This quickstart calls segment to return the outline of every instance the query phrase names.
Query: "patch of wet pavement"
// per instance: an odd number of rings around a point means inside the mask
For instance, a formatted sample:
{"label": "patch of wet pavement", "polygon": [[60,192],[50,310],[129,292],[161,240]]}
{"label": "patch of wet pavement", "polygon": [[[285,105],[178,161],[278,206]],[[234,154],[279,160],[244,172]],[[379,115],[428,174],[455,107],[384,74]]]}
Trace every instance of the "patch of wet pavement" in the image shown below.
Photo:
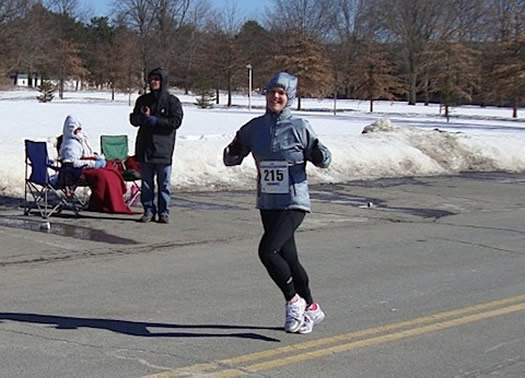
{"label": "patch of wet pavement", "polygon": [[418,185],[425,186],[429,184],[416,178],[410,177],[402,177],[400,178],[383,178],[371,180],[357,180],[349,182],[350,186],[373,188],[384,188],[405,185]]}
{"label": "patch of wet pavement", "polygon": [[[239,206],[232,205],[218,204],[211,203],[185,199],[175,197],[170,200],[170,207],[178,207],[191,209],[196,210],[247,210]],[[208,192],[205,197],[209,198],[221,196],[221,193],[215,192]]]}
{"label": "patch of wet pavement", "polygon": [[425,218],[439,218],[452,215],[456,215],[458,213],[451,212],[446,210],[434,209],[414,208],[392,207],[385,207],[378,209],[383,210],[389,211],[398,212],[411,215],[418,216]]}
{"label": "patch of wet pavement", "polygon": [[323,202],[327,202],[337,204],[348,205],[361,208],[370,208],[385,211],[399,212],[401,213],[428,218],[438,218],[446,216],[455,215],[456,213],[444,210],[437,209],[419,208],[391,207],[384,205],[384,202],[376,198],[356,196],[338,192],[336,191],[329,191],[311,190],[311,195],[312,199]]}
{"label": "patch of wet pavement", "polygon": [[77,239],[86,240],[111,244],[128,245],[140,244],[133,240],[119,237],[102,231],[86,227],[73,225],[68,225],[41,220],[40,221],[28,220],[23,220],[12,218],[0,217],[0,226],[49,234],[73,238]]}
{"label": "patch of wet pavement", "polygon": [[521,173],[492,172],[465,172],[460,175],[460,177],[485,181],[494,181],[499,183],[514,184],[518,184],[525,185],[525,175]]}

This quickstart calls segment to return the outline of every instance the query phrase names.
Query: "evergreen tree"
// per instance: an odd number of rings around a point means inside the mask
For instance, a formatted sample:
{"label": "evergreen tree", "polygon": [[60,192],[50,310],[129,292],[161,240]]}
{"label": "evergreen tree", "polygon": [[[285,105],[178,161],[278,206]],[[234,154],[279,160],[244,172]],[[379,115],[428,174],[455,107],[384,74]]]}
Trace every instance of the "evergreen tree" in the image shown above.
{"label": "evergreen tree", "polygon": [[197,106],[203,109],[213,108],[215,100],[214,91],[208,87],[204,86],[200,86],[202,87],[196,89],[196,92],[195,92],[198,96],[195,103]]}
{"label": "evergreen tree", "polygon": [[89,72],[88,79],[91,84],[99,88],[107,87],[109,81],[108,72],[110,69],[107,65],[111,63],[111,55],[116,55],[114,46],[111,45],[114,37],[114,28],[109,25],[109,21],[107,17],[94,17],[86,27],[86,45],[83,54],[85,65]]}
{"label": "evergreen tree", "polygon": [[185,94],[188,94],[190,89],[202,74],[198,66],[198,60],[203,48],[203,39],[204,33],[195,25],[189,24],[183,26],[174,37],[172,42],[177,48],[177,58],[172,59],[170,66],[170,71],[176,73],[176,76],[170,74],[170,83],[175,85],[184,89]]}
{"label": "evergreen tree", "polygon": [[[237,38],[237,44],[240,55],[240,64],[245,67],[248,63],[252,65],[253,84],[253,88],[264,88],[268,80],[275,72],[278,69],[267,62],[271,61],[273,41],[271,34],[259,24],[255,21],[251,20],[243,24]],[[246,75],[246,71],[240,70],[242,82],[247,86]]]}
{"label": "evergreen tree", "polygon": [[54,85],[49,81],[44,79],[38,88],[40,94],[41,95],[37,96],[38,101],[44,103],[52,101],[54,97],[54,93],[56,89],[55,85]]}
{"label": "evergreen tree", "polygon": [[222,46],[227,43],[227,38],[216,25],[209,25],[207,30],[203,36],[201,48],[197,51],[195,59],[195,69],[198,74],[196,81],[192,87],[198,89],[203,81],[207,80],[213,83],[216,93],[215,99],[217,104],[219,104],[220,98],[219,94],[221,89],[226,87],[224,84],[225,81],[223,73],[227,72],[227,58],[225,52]]}

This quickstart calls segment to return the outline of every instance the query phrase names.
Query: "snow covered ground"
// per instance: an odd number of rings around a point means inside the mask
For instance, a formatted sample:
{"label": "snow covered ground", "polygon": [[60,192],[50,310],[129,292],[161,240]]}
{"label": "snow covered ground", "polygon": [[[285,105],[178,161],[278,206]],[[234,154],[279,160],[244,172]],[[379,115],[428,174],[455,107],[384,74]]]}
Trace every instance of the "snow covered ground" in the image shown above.
{"label": "snow covered ground", "polygon": [[[451,110],[450,123],[440,114],[439,105],[423,105],[409,106],[401,102],[375,102],[374,113],[368,113],[369,104],[365,101],[341,100],[337,101],[338,115],[333,115],[333,100],[305,99],[302,104],[305,111],[293,113],[308,120],[323,142],[333,152],[333,163],[329,169],[321,170],[309,165],[309,181],[315,183],[331,183],[362,179],[453,174],[464,171],[494,171],[525,172],[525,121],[512,119],[510,108],[457,107]],[[136,98],[118,94],[116,101],[111,101],[109,92],[66,92],[63,101],[57,98],[49,103],[40,103],[35,99],[39,92],[27,90],[0,92],[0,111],[2,122],[0,130],[0,195],[22,197],[24,190],[24,139],[47,141],[51,158],[56,158],[55,139],[61,133],[63,121],[68,114],[75,115],[81,122],[94,148],[99,151],[99,136],[105,134],[128,134],[132,154],[136,130],[129,124],[128,117]],[[222,163],[222,151],[232,138],[236,130],[250,119],[264,113],[264,96],[252,96],[252,110],[248,111],[248,97],[239,95],[234,97],[232,109],[221,106],[206,110],[196,108],[194,97],[175,93],[182,101],[185,115],[176,144],[172,183],[177,190],[253,189],[256,171],[251,156],[239,167],[225,167]],[[384,117],[388,118],[380,122],[383,126],[391,124],[391,130],[383,130],[379,126],[375,131],[363,134],[362,129]],[[519,109],[519,116],[525,117],[525,109]]]}

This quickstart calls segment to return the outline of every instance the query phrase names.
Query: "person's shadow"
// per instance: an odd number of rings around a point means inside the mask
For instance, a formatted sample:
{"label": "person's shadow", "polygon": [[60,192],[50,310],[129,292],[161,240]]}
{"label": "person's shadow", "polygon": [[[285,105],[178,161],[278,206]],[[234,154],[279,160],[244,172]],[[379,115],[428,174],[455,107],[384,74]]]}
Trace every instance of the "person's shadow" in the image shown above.
{"label": "person's shadow", "polygon": [[[87,318],[27,313],[0,312],[0,323],[7,320],[30,323],[51,325],[58,329],[72,329],[85,328],[102,329],[114,332],[133,336],[144,337],[168,337],[191,338],[216,338],[230,337],[275,342],[280,342],[280,340],[257,333],[251,332],[233,332],[233,330],[281,330],[281,327],[268,327],[219,324],[181,324],[159,323],[141,322],[112,319]],[[180,331],[172,332],[151,332],[149,328],[206,330],[208,332],[184,332]],[[211,332],[208,330],[231,330],[230,332],[222,333],[217,333]]]}

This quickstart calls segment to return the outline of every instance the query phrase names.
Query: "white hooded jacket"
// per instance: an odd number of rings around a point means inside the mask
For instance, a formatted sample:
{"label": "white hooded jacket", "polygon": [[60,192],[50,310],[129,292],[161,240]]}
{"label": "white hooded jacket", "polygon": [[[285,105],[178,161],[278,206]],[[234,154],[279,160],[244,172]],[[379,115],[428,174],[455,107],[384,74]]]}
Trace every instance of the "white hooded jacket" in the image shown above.
{"label": "white hooded jacket", "polygon": [[94,168],[96,162],[93,158],[95,155],[92,148],[89,144],[87,136],[82,133],[82,126],[78,120],[69,114],[64,121],[63,130],[63,138],[59,153],[59,157],[63,163],[71,163],[76,168]]}

